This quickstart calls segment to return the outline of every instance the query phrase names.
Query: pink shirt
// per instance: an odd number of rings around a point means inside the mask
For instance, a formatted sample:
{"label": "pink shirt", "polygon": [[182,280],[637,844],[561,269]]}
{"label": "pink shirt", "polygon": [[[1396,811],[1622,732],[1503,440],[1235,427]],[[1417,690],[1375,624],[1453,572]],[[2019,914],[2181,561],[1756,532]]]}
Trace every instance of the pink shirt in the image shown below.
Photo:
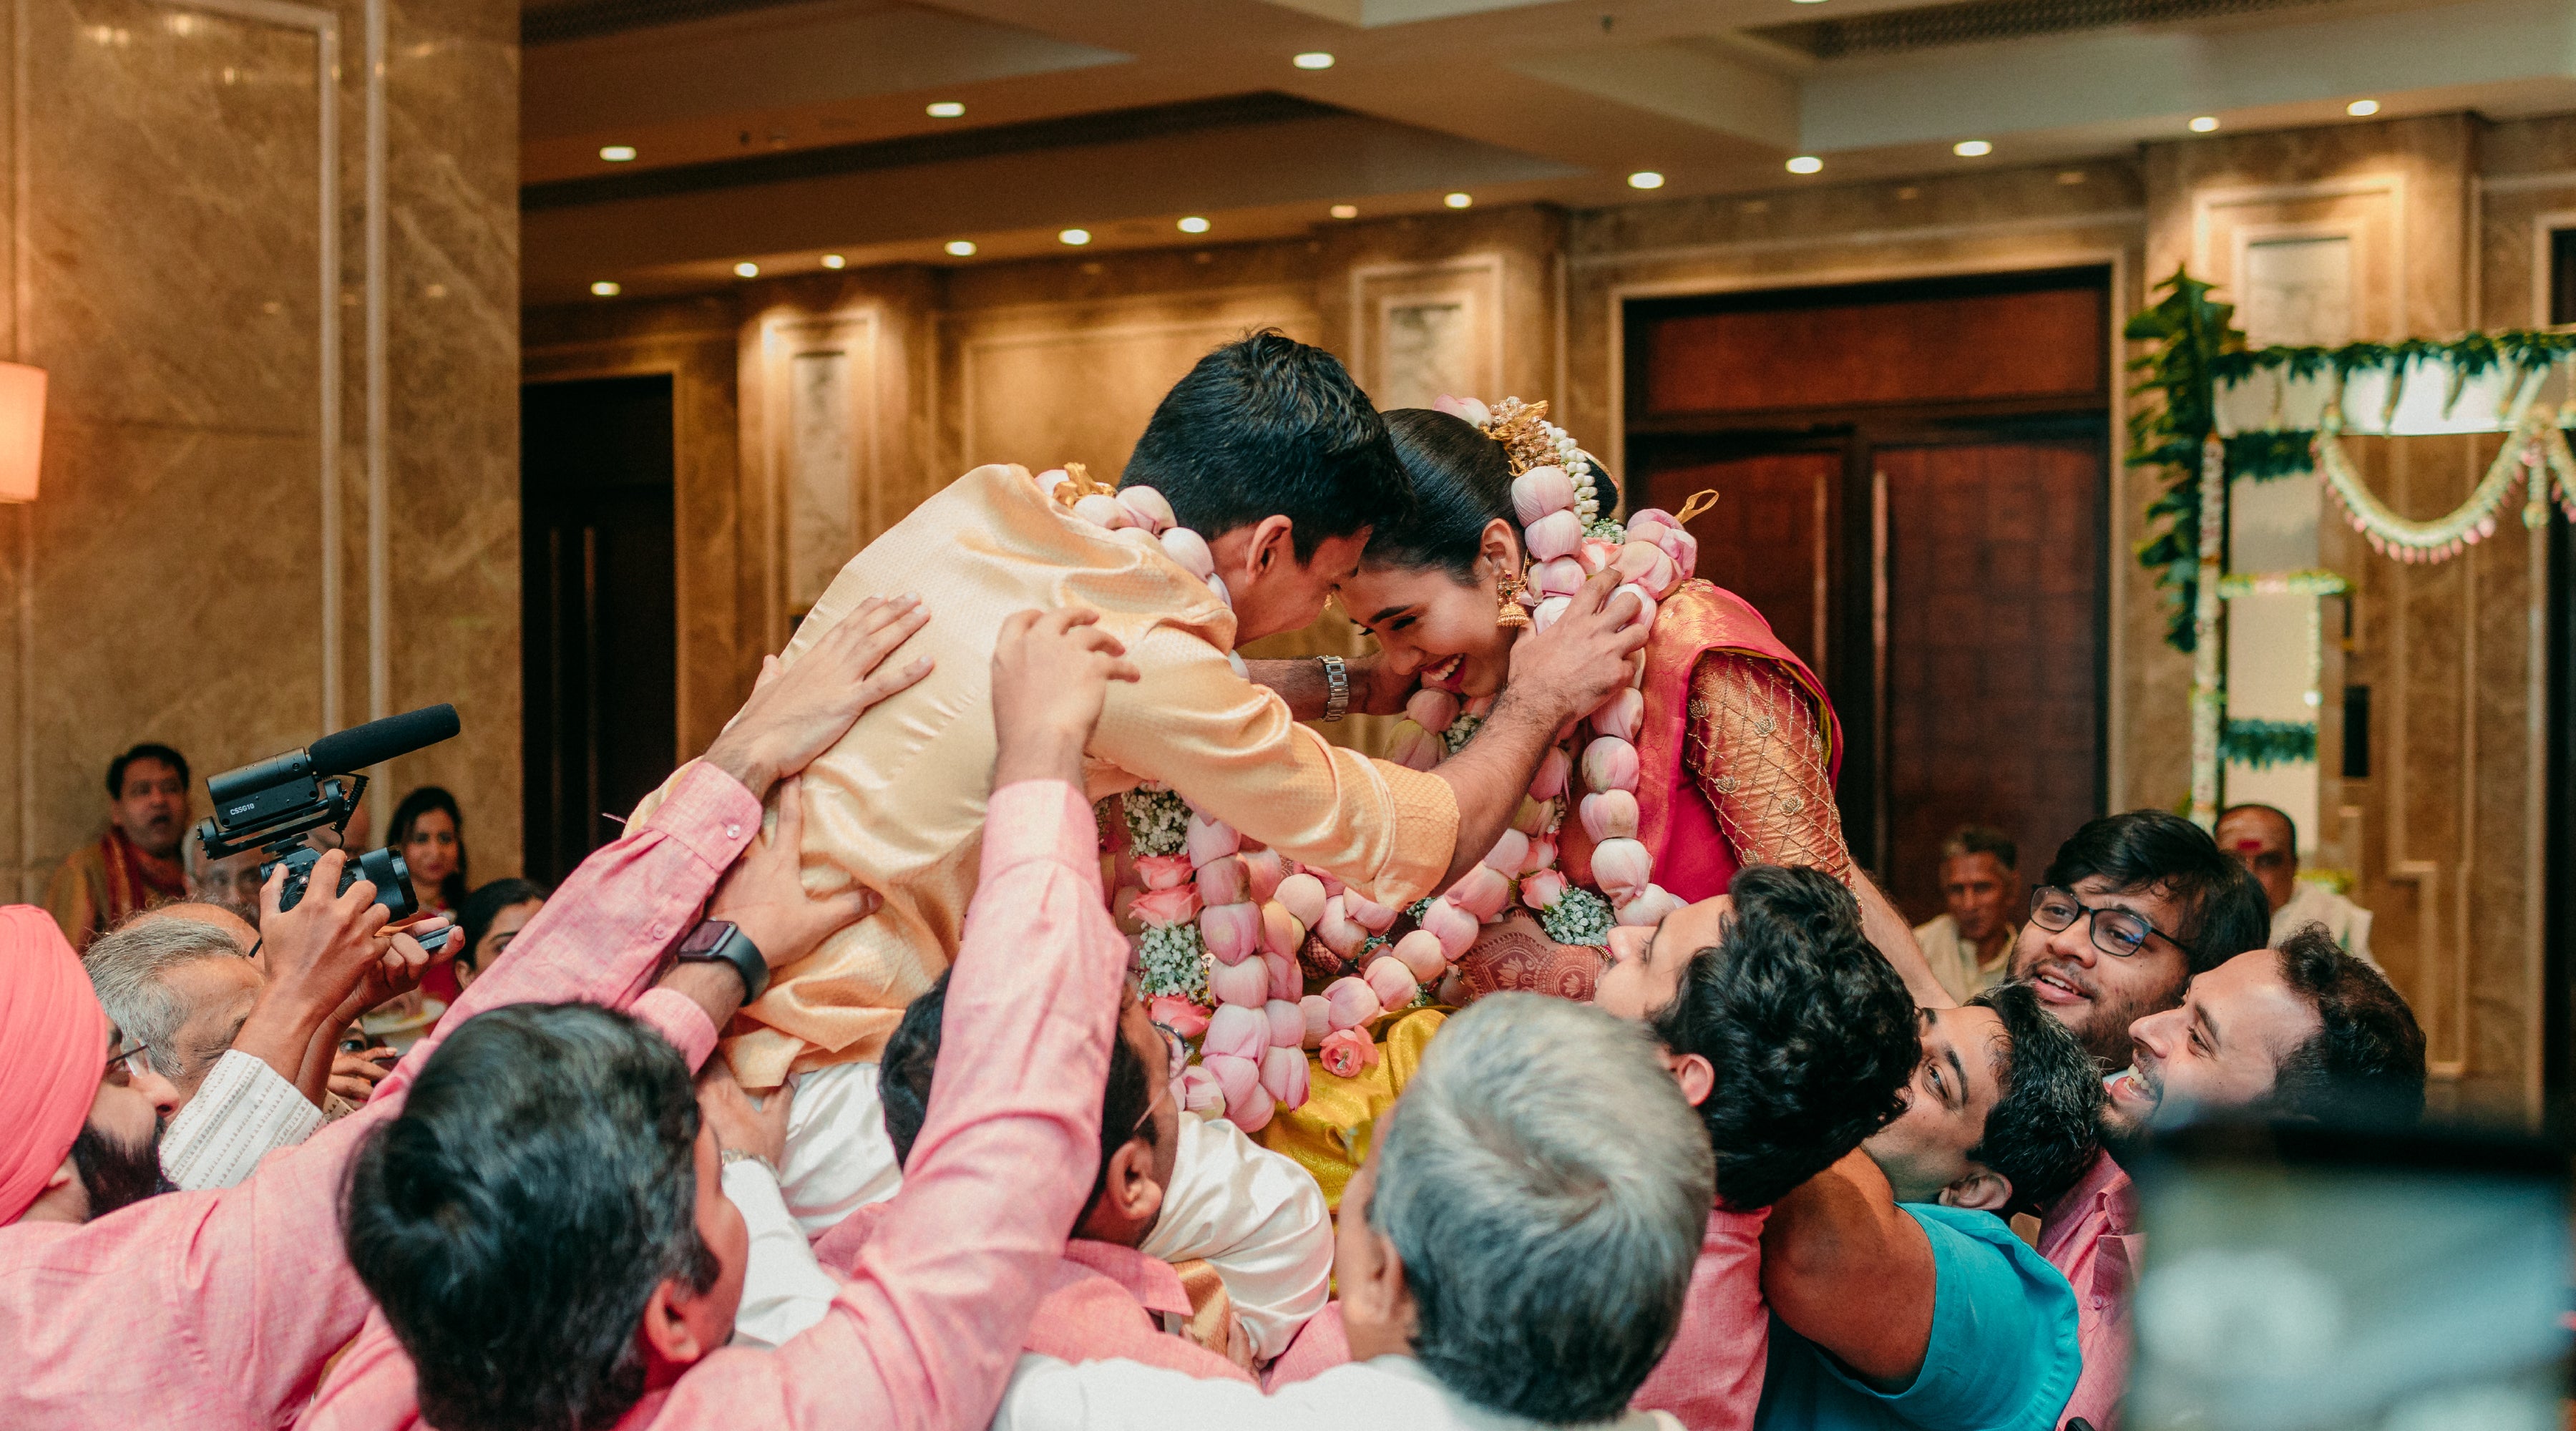
{"label": "pink shirt", "polygon": [[[981,882],[969,910],[946,1004],[941,1045],[962,1054],[944,1065],[903,1183],[822,1321],[773,1352],[727,1347],[693,1366],[672,1388],[646,1395],[618,1424],[622,1431],[756,1426],[784,1431],[831,1427],[981,1431],[993,1416],[1040,1298],[1049,1290],[1098,1163],[1098,1116],[1129,947],[1106,913],[1092,812],[1074,788],[1059,782],[1021,782],[994,792],[982,841]],[[410,1363],[380,1314],[323,1385],[306,1431],[383,1431],[419,1425]]]}
{"label": "pink shirt", "polygon": [[1749,1431],[1763,1386],[1770,1317],[1760,1284],[1761,1237],[1769,1209],[1740,1213],[1713,1208],[1693,1272],[1681,1323],[1672,1345],[1632,1399],[1634,1408],[1672,1412],[1690,1431]]}
{"label": "pink shirt", "polygon": [[2100,1151],[2079,1182],[2045,1211],[2037,1244],[2038,1252],[2067,1278],[2076,1296],[2082,1370],[2075,1390],[2059,1421],[2082,1417],[2100,1431],[2116,1428],[2125,1387],[2130,1347],[2130,1293],[2139,1246],[2136,1195],[2130,1179],[2106,1151]]}
{"label": "pink shirt", "polygon": [[371,1303],[343,1254],[337,1207],[345,1165],[368,1131],[400,1111],[404,1092],[446,1029],[483,1010],[513,1003],[585,1000],[634,1009],[702,1059],[715,1033],[694,1003],[665,990],[643,997],[665,947],[695,919],[697,908],[760,825],[760,804],[738,782],[704,765],[692,767],[657,814],[584,862],[487,975],[467,989],[437,1031],[410,1050],[361,1111],[266,1159],[250,1178],[231,1189],[164,1194],[82,1225],[22,1222],[0,1228],[0,1345],[10,1349],[8,1376],[0,1377],[0,1425],[18,1431],[55,1427],[186,1426],[198,1431],[279,1427],[294,1419],[331,1356],[356,1334]]}

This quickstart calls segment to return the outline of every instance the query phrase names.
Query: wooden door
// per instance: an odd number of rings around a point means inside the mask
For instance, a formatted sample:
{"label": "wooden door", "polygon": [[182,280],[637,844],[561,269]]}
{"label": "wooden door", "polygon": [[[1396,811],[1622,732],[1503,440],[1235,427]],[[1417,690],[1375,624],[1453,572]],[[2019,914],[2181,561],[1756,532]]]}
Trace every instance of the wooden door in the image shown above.
{"label": "wooden door", "polygon": [[523,746],[526,874],[539,881],[558,882],[591,851],[617,837],[626,816],[677,764],[677,688],[672,384],[667,375],[528,384],[522,391]]}
{"label": "wooden door", "polygon": [[2103,459],[2099,441],[2002,441],[1878,447],[1870,454],[1885,506],[1883,691],[1885,866],[1882,872],[1891,898],[1917,921],[1940,911],[1939,846],[1962,823],[1990,824],[2011,834],[2021,850],[2021,875],[2034,881],[2061,842],[2095,813],[2102,768],[2104,653],[2100,626]]}

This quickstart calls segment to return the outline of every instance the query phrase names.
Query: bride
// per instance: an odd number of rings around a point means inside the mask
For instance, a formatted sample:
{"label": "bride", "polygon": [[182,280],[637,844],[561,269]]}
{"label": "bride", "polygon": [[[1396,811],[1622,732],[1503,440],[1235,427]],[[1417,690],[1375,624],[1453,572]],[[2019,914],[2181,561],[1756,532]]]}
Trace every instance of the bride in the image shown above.
{"label": "bride", "polygon": [[[1352,619],[1379,640],[1383,675],[1420,682],[1389,758],[1425,766],[1463,746],[1503,680],[1529,604],[1546,620],[1546,600],[1598,561],[1616,561],[1651,540],[1676,562],[1657,605],[1634,728],[1633,816],[1615,791],[1585,790],[1593,761],[1580,760],[1558,804],[1557,850],[1567,892],[1524,874],[1511,917],[1489,923],[1458,967],[1464,983],[1447,1002],[1511,987],[1588,1000],[1606,936],[1617,872],[1592,868],[1596,848],[1631,831],[1670,907],[1722,895],[1736,869],[1754,862],[1814,866],[1856,887],[1876,934],[1903,923],[1852,864],[1832,794],[1843,738],[1822,684],[1742,598],[1689,574],[1697,549],[1682,525],[1697,509],[1635,512],[1625,530],[1601,518],[1596,464],[1544,418],[1544,406],[1442,398],[1436,410],[1402,409],[1385,416],[1417,497],[1412,520],[1377,529],[1339,598]],[[1543,556],[1564,546],[1566,526],[1527,477],[1536,467],[1570,471],[1584,547],[1569,556],[1532,561],[1533,531]],[[1616,917],[1647,923],[1660,909],[1649,908]]]}

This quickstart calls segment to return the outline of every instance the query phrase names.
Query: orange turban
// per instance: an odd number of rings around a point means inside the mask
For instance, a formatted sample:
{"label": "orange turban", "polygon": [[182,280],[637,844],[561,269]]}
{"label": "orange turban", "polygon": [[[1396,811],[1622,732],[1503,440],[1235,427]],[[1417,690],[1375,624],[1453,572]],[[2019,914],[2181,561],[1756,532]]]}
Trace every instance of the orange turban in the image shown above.
{"label": "orange turban", "polygon": [[68,1154],[92,1107],[108,1050],[109,1025],[80,962],[49,913],[30,905],[0,906],[0,1226],[13,1222],[32,1204]]}

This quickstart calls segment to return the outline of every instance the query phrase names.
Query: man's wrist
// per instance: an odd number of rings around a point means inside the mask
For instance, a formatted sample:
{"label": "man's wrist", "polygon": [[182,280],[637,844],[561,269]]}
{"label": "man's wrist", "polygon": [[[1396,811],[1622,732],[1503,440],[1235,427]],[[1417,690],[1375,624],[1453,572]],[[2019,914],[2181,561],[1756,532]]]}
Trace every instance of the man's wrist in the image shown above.
{"label": "man's wrist", "polygon": [[779,776],[774,763],[763,758],[751,742],[720,738],[702,757],[707,763],[735,779],[757,799],[765,799],[770,788],[776,784]]}
{"label": "man's wrist", "polygon": [[1003,740],[996,759],[995,788],[1031,780],[1061,781],[1079,788],[1083,785],[1083,754],[1087,739],[1086,733],[1065,731],[1014,734]]}

